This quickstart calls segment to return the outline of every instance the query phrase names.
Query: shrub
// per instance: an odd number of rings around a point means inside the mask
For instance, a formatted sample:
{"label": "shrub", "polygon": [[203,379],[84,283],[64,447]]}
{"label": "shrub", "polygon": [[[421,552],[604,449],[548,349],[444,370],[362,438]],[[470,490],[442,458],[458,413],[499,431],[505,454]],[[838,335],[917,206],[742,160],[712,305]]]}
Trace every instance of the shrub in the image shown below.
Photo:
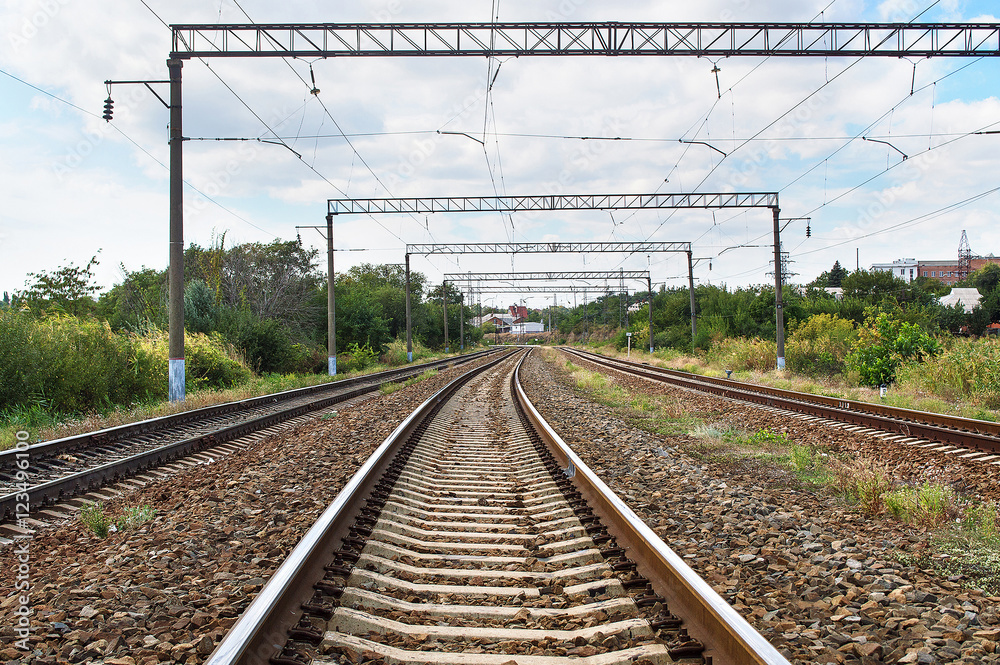
{"label": "shrub", "polygon": [[3,310],[0,314],[0,409],[40,404],[48,410],[59,412],[80,412],[117,404],[125,404],[151,397],[156,391],[150,377],[136,371],[136,349],[133,338],[114,334],[105,322],[64,315],[47,315],[38,319],[26,312]]}
{"label": "shrub", "polygon": [[852,343],[857,336],[853,322],[826,313],[813,315],[791,330],[786,347],[786,357],[789,364],[789,368],[801,373],[814,376],[821,375],[832,375],[843,371],[845,362],[851,350]]}
{"label": "shrub", "polygon": [[1000,341],[986,338],[976,339],[956,339],[948,349],[936,356],[928,359],[923,363],[909,363],[902,366],[897,374],[899,382],[915,389],[930,392],[954,400],[965,398],[987,408],[1000,409]]}
{"label": "shrub", "polygon": [[907,487],[887,492],[883,498],[887,511],[898,519],[909,524],[930,527],[937,526],[946,520],[955,510],[955,501],[954,494],[949,487],[942,485],[932,485],[926,482],[918,488]]}
{"label": "shrub", "polygon": [[722,367],[736,371],[746,371],[751,370],[763,372],[775,369],[777,364],[777,356],[776,345],[774,341],[757,338],[748,339],[740,337],[724,339],[713,345],[707,355],[707,360]]}
{"label": "shrub", "polygon": [[[239,351],[217,333],[209,334],[185,333],[185,385],[188,390],[200,388],[228,388],[247,382],[253,375]],[[161,396],[165,395],[167,377],[169,344],[167,333],[153,329],[140,337],[136,336],[138,351],[134,367],[148,377],[155,377],[153,381]]]}
{"label": "shrub", "polygon": [[117,518],[115,525],[116,530],[120,532],[137,526],[155,518],[156,510],[147,504],[142,506],[129,507],[125,509],[122,515]]}
{"label": "shrub", "polygon": [[861,383],[874,387],[895,382],[896,371],[903,362],[908,360],[919,362],[940,352],[940,344],[917,325],[902,321],[898,314],[871,308],[867,308],[865,324],[859,330],[851,353],[847,359],[847,366],[858,373]]}

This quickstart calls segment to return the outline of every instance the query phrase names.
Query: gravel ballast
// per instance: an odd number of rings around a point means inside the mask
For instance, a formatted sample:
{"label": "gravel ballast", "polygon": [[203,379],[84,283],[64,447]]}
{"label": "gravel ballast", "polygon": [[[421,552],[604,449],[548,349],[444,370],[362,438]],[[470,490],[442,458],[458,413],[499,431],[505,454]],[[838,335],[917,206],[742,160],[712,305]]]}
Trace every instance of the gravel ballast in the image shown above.
{"label": "gravel ballast", "polygon": [[[1000,637],[998,599],[931,572],[899,563],[899,555],[925,547],[926,534],[858,513],[831,496],[797,489],[797,483],[784,481],[780,470],[744,469],[701,462],[683,451],[695,442],[687,436],[667,437],[638,430],[577,392],[561,365],[568,358],[554,354],[558,363],[545,363],[535,353],[521,372],[528,394],[547,420],[603,479],[679,554],[793,663],[999,663],[997,641]],[[868,436],[859,439],[839,429],[807,424],[797,419],[608,372],[610,380],[640,394],[671,394],[687,412],[701,412],[745,429],[772,428],[801,443],[818,440],[856,452],[876,451],[891,465],[896,458]],[[970,485],[989,483],[994,472],[981,465],[967,468],[953,459],[941,464],[930,456],[913,472],[942,478],[977,471],[982,475]],[[916,454],[908,449],[897,452],[900,460]],[[573,362],[596,371],[596,367],[574,358]]]}

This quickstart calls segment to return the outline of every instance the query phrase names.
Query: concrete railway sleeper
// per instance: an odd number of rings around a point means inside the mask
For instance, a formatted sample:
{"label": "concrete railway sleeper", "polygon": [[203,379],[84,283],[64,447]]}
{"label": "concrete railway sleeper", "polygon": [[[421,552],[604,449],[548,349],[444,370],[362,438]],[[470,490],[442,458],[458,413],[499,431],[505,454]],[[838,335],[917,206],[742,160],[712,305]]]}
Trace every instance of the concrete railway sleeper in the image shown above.
{"label": "concrete railway sleeper", "polygon": [[652,533],[540,419],[516,381],[522,352],[465,374],[425,402],[372,455],[284,562],[207,662],[211,665],[254,663],[292,665],[376,662],[395,664],[438,663],[444,665],[545,665],[571,661],[591,665],[623,663],[788,663]]}

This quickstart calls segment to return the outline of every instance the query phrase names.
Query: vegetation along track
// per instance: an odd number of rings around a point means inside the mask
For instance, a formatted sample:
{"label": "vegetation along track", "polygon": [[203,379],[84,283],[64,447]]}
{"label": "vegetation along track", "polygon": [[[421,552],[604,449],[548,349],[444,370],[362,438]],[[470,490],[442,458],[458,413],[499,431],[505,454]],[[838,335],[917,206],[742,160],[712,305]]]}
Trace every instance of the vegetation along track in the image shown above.
{"label": "vegetation along track", "polygon": [[209,665],[265,663],[293,665],[361,662],[520,665],[705,662],[784,664],[788,662],[699,578],[608,489],[543,421],[518,385],[517,370],[524,351],[457,378],[414,411],[372,455],[299,543],[209,659]]}
{"label": "vegetation along track", "polygon": [[1000,466],[1000,424],[991,422],[906,409],[885,405],[798,392],[718,378],[699,376],[684,372],[610,358],[597,354],[564,347],[566,353],[604,368],[609,368],[644,378],[795,413],[814,419],[868,433],[897,443],[926,448],[935,452],[958,455],[966,459]]}
{"label": "vegetation along track", "polygon": [[[425,364],[386,371],[345,380],[180,413],[173,415],[37,444],[29,447],[27,451],[14,449],[0,452],[0,522],[11,520],[28,505],[34,511],[52,503],[209,448],[375,391],[384,383],[402,380],[429,370],[474,361],[491,351],[486,351]],[[28,459],[29,468],[19,476],[18,460]]]}

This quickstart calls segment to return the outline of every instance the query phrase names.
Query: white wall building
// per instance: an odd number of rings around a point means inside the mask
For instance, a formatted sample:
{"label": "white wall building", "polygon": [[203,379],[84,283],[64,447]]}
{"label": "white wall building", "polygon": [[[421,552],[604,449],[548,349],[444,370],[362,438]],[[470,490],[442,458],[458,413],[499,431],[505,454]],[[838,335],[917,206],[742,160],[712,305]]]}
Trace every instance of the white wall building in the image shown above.
{"label": "white wall building", "polygon": [[872,264],[871,269],[873,271],[877,270],[890,272],[895,276],[909,283],[919,276],[919,263],[916,259],[910,258],[896,260],[891,263]]}
{"label": "white wall building", "polygon": [[528,334],[544,332],[545,328],[544,324],[540,322],[526,322],[522,323],[516,323],[511,326],[511,334]]}

